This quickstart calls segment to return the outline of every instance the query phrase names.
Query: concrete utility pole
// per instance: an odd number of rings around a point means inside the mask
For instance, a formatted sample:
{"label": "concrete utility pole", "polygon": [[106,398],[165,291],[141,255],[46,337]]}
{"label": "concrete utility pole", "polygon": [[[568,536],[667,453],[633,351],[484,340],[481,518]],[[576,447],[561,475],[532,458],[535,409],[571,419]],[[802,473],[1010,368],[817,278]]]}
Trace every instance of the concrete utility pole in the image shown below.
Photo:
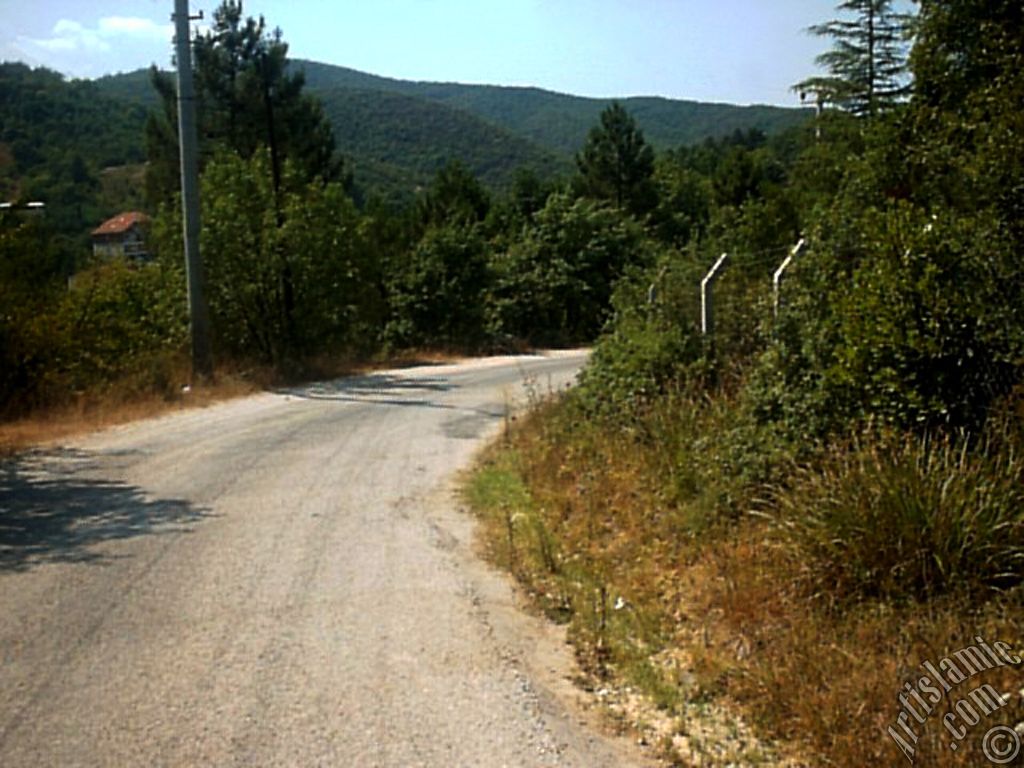
{"label": "concrete utility pole", "polygon": [[191,339],[193,378],[208,379],[212,377],[213,369],[209,335],[209,315],[205,297],[203,272],[199,249],[200,216],[196,116],[196,107],[190,48],[190,20],[188,0],[175,0],[176,53],[178,74],[178,120],[181,164],[183,224]]}

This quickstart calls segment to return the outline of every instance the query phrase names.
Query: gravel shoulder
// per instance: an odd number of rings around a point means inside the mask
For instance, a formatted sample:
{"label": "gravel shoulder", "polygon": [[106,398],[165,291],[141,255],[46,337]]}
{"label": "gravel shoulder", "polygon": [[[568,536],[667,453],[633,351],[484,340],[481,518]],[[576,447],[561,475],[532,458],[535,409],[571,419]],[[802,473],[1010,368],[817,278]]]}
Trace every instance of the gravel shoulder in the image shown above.
{"label": "gravel shoulder", "polygon": [[556,629],[518,610],[510,583],[472,556],[472,521],[456,509],[452,481],[530,387],[543,391],[566,385],[586,357],[573,353],[397,370],[269,393],[115,428],[0,463],[0,765],[13,766],[199,765],[376,766],[623,766],[644,764],[624,744],[590,729],[573,700],[571,655]]}

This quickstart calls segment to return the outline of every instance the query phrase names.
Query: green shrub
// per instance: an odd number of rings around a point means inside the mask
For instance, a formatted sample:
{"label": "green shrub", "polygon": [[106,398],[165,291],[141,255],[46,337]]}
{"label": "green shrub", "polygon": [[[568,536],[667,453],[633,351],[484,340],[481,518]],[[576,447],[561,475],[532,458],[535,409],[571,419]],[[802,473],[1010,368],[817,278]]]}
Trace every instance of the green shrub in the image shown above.
{"label": "green shrub", "polygon": [[850,219],[840,210],[833,213],[836,225],[827,236],[812,240],[811,250],[795,262],[786,280],[783,315],[774,328],[768,349],[760,355],[751,383],[750,398],[755,415],[764,423],[780,419],[791,432],[813,438],[848,429],[850,424],[878,421],[906,430],[943,427],[979,429],[993,404],[1019,381],[1024,353],[1024,337],[1019,320],[1021,272],[1009,254],[1010,248],[991,218],[957,216],[952,210],[929,215],[925,210],[902,202],[856,214]]}
{"label": "green shrub", "polygon": [[391,274],[388,294],[391,307],[391,318],[385,332],[388,342],[397,346],[440,345],[448,346],[477,345],[483,340],[485,323],[484,303],[489,279],[486,256],[486,243],[478,225],[451,223],[429,228],[415,247],[400,260]]}
{"label": "green shrub", "polygon": [[492,325],[513,336],[551,344],[580,343],[595,338],[609,317],[609,306],[615,286],[628,267],[649,264],[651,248],[638,224],[629,216],[604,204],[584,199],[574,199],[565,194],[552,194],[543,208],[535,214],[533,225],[505,252],[491,259],[494,275]]}
{"label": "green shrub", "polygon": [[993,433],[975,446],[967,435],[867,438],[859,445],[837,449],[819,466],[807,467],[791,478],[788,486],[774,495],[773,508],[784,533],[806,565],[806,577],[817,593],[839,601],[874,597],[926,599],[949,592],[976,593],[1020,584],[1024,578],[1024,462],[1019,441]]}

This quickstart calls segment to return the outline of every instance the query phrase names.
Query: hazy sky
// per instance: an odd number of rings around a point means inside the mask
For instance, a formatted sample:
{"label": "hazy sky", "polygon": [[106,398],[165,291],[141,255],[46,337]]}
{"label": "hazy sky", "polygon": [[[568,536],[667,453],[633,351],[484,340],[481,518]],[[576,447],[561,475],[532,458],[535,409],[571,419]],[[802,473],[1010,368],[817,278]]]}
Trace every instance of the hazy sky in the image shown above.
{"label": "hazy sky", "polygon": [[[813,58],[829,44],[804,32],[807,26],[831,18],[836,0],[247,0],[245,13],[265,16],[269,25],[281,27],[293,57],[311,59],[404,79],[535,86],[586,96],[658,95],[707,101],[793,105],[798,101],[789,86],[814,72]],[[170,63],[172,0],[0,0],[0,60],[18,60],[46,66],[80,78]],[[211,13],[218,0],[191,0],[192,13]]]}

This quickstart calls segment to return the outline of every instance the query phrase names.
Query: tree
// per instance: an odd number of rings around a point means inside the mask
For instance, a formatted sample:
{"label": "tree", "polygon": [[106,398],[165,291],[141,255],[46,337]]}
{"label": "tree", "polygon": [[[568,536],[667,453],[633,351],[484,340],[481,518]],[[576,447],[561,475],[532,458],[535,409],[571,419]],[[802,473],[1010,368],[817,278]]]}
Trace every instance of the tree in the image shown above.
{"label": "tree", "polygon": [[909,93],[905,80],[908,17],[892,10],[892,0],[845,0],[837,5],[837,10],[852,14],[852,18],[835,19],[809,28],[813,34],[834,39],[833,48],[815,60],[829,71],[829,76],[809,78],[796,85],[794,89],[802,93],[813,92],[824,102],[834,104],[859,116],[873,116],[893,107]]}
{"label": "tree", "polygon": [[713,188],[708,178],[679,161],[676,155],[671,153],[659,160],[655,180],[659,188],[659,204],[653,213],[651,222],[658,237],[663,242],[685,247],[693,238],[701,236],[706,229],[710,217],[711,205],[713,201]]}
{"label": "tree", "polygon": [[484,221],[491,206],[489,195],[474,175],[459,161],[452,161],[447,164],[437,173],[431,186],[418,203],[418,213],[424,226],[455,223],[468,225]]}
{"label": "tree", "polygon": [[611,202],[617,207],[640,217],[650,211],[657,203],[656,189],[653,182],[654,154],[632,117],[618,102],[614,102],[601,113],[599,124],[592,129],[581,152],[576,158],[579,175],[578,183],[583,196]]}
{"label": "tree", "polygon": [[648,253],[642,230],[634,220],[621,211],[588,199],[575,199],[565,193],[554,193],[535,215],[523,238],[494,259],[494,312],[501,330],[518,338],[545,343],[589,342],[597,336],[608,317],[613,286],[631,265],[643,263]]}
{"label": "tree", "polygon": [[[242,2],[225,0],[213,13],[213,26],[194,40],[193,49],[201,147],[204,162],[225,148],[249,160],[261,146],[269,149],[275,196],[280,198],[282,169],[287,159],[305,180],[345,181],[342,163],[336,153],[332,129],[319,101],[304,92],[305,76],[291,68],[280,28],[268,33],[264,18],[243,17]],[[165,198],[177,189],[176,90],[170,75],[152,69],[152,82],[163,102],[162,114],[151,116],[146,133],[150,164],[146,186],[154,202]]]}
{"label": "tree", "polygon": [[475,345],[481,341],[484,329],[484,305],[489,286],[486,242],[478,225],[456,219],[429,227],[417,245],[394,264],[389,279],[389,298],[391,306],[391,317],[386,333],[389,341],[402,345]]}
{"label": "tree", "polygon": [[927,106],[962,109],[969,98],[980,90],[989,89],[1008,78],[1019,74],[1024,53],[1024,6],[1017,0],[922,0],[920,12],[915,26],[915,43],[911,58],[911,66],[915,77],[914,97]]}
{"label": "tree", "polygon": [[[212,325],[218,346],[230,355],[280,364],[302,359],[306,355],[354,349],[374,337],[382,312],[374,261],[363,246],[358,212],[339,183],[302,182],[289,160],[282,169],[282,194],[277,211],[268,150],[262,149],[247,161],[228,151],[212,158],[202,179],[203,226],[202,247],[206,263]],[[159,222],[161,253],[179,253],[177,209],[169,208]]]}

